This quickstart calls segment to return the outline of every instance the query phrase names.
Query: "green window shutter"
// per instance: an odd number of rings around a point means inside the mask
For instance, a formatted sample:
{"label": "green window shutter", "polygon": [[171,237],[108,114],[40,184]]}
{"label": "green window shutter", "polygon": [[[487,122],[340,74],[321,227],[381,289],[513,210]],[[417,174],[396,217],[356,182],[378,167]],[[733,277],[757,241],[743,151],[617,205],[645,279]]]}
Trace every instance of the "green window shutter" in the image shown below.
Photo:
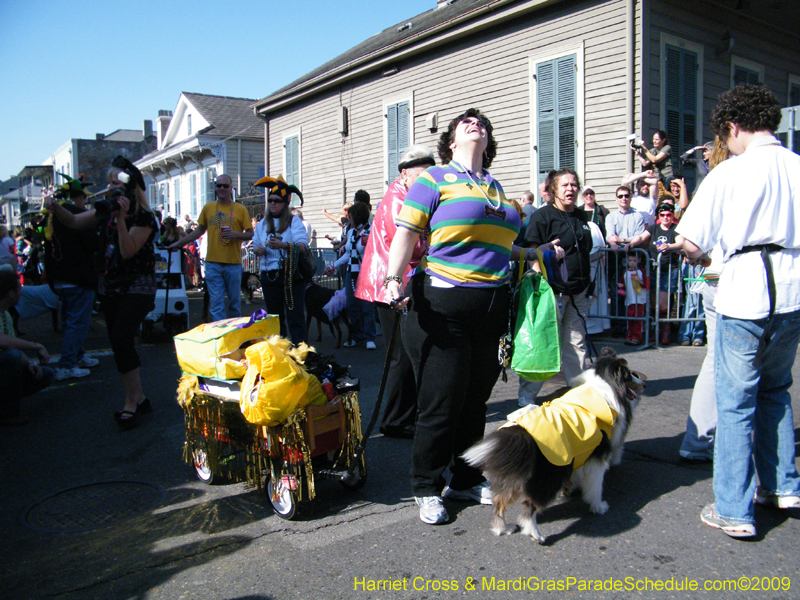
{"label": "green window shutter", "polygon": [[537,90],[537,128],[538,182],[543,181],[550,170],[565,168],[575,168],[577,164],[576,154],[577,87],[576,64],[576,55],[571,55],[546,62],[537,64],[536,70]]}
{"label": "green window shutter", "polygon": [[[678,157],[696,144],[698,124],[697,99],[697,89],[698,55],[694,52],[666,44],[666,58],[665,89],[666,103],[665,128],[672,150],[673,164],[676,170],[680,169]],[[682,173],[686,180],[689,190],[694,189],[696,173],[693,168]]]}
{"label": "green window shutter", "polygon": [[299,136],[293,136],[285,140],[285,157],[286,171],[284,177],[289,185],[294,185],[300,188],[300,181]]}
{"label": "green window shutter", "polygon": [[387,106],[387,111],[386,115],[387,121],[387,173],[388,179],[386,182],[387,186],[399,173],[397,166],[400,158],[410,145],[410,127],[411,123],[410,114],[410,102],[401,102]]}

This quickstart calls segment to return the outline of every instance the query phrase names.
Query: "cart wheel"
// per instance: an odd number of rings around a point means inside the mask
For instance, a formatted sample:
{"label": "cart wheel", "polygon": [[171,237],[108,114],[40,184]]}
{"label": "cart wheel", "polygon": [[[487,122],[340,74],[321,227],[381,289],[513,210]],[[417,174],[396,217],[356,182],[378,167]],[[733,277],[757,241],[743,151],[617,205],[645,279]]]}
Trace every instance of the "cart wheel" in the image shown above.
{"label": "cart wheel", "polygon": [[266,491],[275,512],[279,517],[290,521],[295,515],[297,508],[297,503],[291,490],[279,484],[279,492],[278,499],[273,499],[274,488],[272,479],[269,480]]}
{"label": "cart wheel", "polygon": [[193,461],[195,470],[198,478],[204,483],[210,486],[214,480],[214,475],[208,463],[206,454],[204,450],[197,448],[193,448]]}
{"label": "cart wheel", "polygon": [[142,341],[146,343],[152,342],[153,338],[153,322],[149,320],[143,320],[141,327],[141,333]]}
{"label": "cart wheel", "polygon": [[359,463],[356,467],[354,474],[356,478],[352,483],[344,480],[340,481],[341,485],[346,488],[353,491],[361,489],[366,484],[367,478],[367,472],[365,455],[362,453],[359,460]]}

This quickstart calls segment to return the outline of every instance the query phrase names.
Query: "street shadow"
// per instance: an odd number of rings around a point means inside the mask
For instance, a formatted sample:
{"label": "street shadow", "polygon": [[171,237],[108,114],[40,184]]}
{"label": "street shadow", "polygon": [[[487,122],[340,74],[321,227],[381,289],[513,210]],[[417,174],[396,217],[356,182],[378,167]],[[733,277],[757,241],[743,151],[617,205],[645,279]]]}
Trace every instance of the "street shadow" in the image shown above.
{"label": "street shadow", "polygon": [[[38,542],[37,560],[19,563],[13,572],[0,574],[0,585],[9,597],[44,597],[77,598],[108,597],[110,587],[114,590],[114,597],[144,598],[148,590],[174,578],[176,574],[240,551],[253,541],[246,535],[222,533],[264,518],[266,509],[263,502],[256,502],[252,493],[202,502],[169,511],[169,505],[111,527],[75,534],[62,534],[55,538],[50,534],[40,534],[52,539],[50,543]],[[197,498],[196,494],[188,490],[180,490],[167,496],[169,502],[181,503]],[[41,565],[58,565],[58,570],[42,569]]]}

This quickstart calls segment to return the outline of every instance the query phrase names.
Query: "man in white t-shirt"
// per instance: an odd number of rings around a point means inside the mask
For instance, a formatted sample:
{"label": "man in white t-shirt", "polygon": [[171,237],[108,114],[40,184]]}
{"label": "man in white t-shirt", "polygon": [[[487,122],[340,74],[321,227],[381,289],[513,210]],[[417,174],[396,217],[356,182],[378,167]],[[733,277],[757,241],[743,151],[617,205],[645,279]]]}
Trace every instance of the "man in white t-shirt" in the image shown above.
{"label": "man in white t-shirt", "polygon": [[754,502],[779,508],[800,507],[800,478],[795,466],[795,440],[791,399],[789,392],[800,332],[800,232],[796,225],[800,217],[800,157],[781,146],[773,134],[781,120],[780,104],[765,86],[740,85],[721,95],[720,101],[712,113],[710,126],[735,156],[709,172],[677,229],[685,239],[684,251],[692,259],[700,259],[719,243],[723,262],[716,299],[717,313],[715,383],[717,394],[718,421],[715,444],[714,483],[715,502],[702,509],[701,520],[709,526],[721,529],[731,537],[755,536]]}
{"label": "man in white t-shirt", "polygon": [[652,170],[636,173],[632,173],[624,178],[622,184],[627,185],[635,189],[636,193],[630,202],[630,206],[638,212],[643,213],[646,229],[655,224],[655,219],[656,207],[658,199],[658,178]]}

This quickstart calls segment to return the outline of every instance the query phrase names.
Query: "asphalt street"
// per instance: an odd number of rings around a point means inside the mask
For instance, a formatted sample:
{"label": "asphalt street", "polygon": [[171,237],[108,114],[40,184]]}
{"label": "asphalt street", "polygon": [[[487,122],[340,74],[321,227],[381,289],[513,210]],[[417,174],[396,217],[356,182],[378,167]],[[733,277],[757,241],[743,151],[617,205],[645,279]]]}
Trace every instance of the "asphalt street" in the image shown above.
{"label": "asphalt street", "polygon": [[[175,391],[180,373],[170,337],[157,325],[154,342],[141,345],[143,382],[154,409],[132,431],[120,431],[112,416],[121,406],[122,391],[100,317],[95,317],[85,349],[101,361],[89,377],[61,382],[23,402],[23,412],[32,419],[28,426],[0,429],[0,536],[0,596],[5,598],[110,599],[279,599],[520,597],[579,598],[800,598],[800,512],[756,507],[758,537],[739,542],[700,523],[700,509],[712,499],[712,465],[681,462],[677,453],[685,428],[692,386],[706,349],[675,346],[635,351],[612,340],[595,341],[597,347],[611,345],[650,379],[632,426],[622,464],[607,473],[604,496],[611,506],[607,515],[593,516],[579,499],[562,499],[539,519],[548,544],[542,546],[519,534],[496,538],[489,530],[490,507],[449,502],[450,524],[434,527],[421,523],[408,484],[411,442],[373,435],[367,450],[368,482],[360,491],[347,490],[334,481],[317,481],[317,497],[291,522],[276,517],[263,490],[248,489],[244,484],[204,485],[183,460],[184,426]],[[338,357],[362,383],[359,399],[365,425],[376,401],[386,339],[379,337],[377,352],[359,348],[332,351],[332,336],[327,329],[317,347]],[[517,377],[511,376],[508,383],[498,382],[490,402],[487,430],[495,429],[516,406]],[[60,337],[52,332],[49,315],[20,324],[28,339],[40,339],[54,355],[59,352]],[[200,299],[191,293],[193,324],[199,323]],[[796,432],[800,408],[797,383],[793,387]]]}

